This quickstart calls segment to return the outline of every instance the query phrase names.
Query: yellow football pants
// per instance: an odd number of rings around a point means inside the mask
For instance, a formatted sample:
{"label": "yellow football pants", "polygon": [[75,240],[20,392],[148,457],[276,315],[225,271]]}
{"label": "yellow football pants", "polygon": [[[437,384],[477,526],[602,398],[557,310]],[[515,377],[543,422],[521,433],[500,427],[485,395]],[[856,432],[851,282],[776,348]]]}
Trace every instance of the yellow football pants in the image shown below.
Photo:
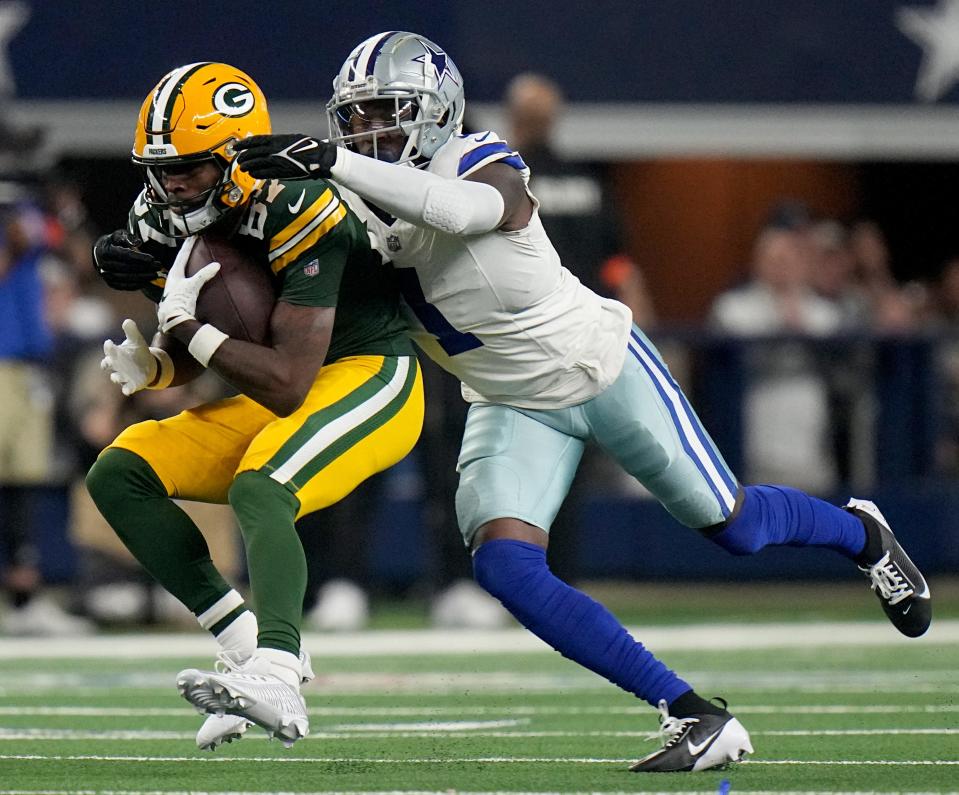
{"label": "yellow football pants", "polygon": [[137,454],[148,462],[173,498],[211,503],[226,503],[229,489],[236,475],[249,470],[261,470],[296,495],[300,503],[297,518],[336,503],[367,478],[395,464],[408,454],[418,439],[423,422],[424,404],[421,372],[414,356],[366,356],[348,357],[322,367],[302,406],[288,417],[279,417],[244,395],[201,405],[164,420],[142,422],[125,429],[111,445]]}

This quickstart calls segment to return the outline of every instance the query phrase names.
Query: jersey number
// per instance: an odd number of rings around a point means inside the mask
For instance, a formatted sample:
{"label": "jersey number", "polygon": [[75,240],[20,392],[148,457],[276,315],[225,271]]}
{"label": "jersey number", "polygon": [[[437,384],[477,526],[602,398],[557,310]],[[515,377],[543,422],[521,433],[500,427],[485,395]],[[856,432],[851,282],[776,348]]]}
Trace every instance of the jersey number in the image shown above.
{"label": "jersey number", "polygon": [[245,234],[258,239],[264,239],[264,235],[265,225],[268,213],[267,206],[261,202],[253,202],[239,230],[241,234]]}
{"label": "jersey number", "polygon": [[411,268],[396,268],[400,289],[407,303],[427,331],[434,336],[447,355],[451,357],[482,346],[482,342],[474,334],[461,332],[454,328],[436,307],[427,301],[415,270]]}

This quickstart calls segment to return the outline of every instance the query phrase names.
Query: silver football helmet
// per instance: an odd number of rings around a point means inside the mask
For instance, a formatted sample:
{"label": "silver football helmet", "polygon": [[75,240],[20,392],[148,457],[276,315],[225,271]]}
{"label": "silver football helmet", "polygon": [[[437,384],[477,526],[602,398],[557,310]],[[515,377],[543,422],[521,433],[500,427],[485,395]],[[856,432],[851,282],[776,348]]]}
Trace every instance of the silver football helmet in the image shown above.
{"label": "silver football helmet", "polygon": [[358,45],[344,63],[333,83],[333,95],[327,106],[331,141],[375,158],[400,163],[427,160],[461,128],[465,104],[462,76],[452,61],[438,45],[417,34],[391,31],[375,35]]}

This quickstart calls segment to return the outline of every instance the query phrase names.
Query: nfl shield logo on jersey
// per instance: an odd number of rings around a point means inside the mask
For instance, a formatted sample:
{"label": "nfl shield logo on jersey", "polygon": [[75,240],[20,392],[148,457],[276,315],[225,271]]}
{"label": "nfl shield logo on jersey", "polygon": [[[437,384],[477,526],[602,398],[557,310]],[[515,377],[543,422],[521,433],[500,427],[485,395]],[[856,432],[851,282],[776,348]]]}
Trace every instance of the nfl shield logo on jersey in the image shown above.
{"label": "nfl shield logo on jersey", "polygon": [[304,266],[303,271],[305,275],[310,276],[316,276],[319,272],[319,264],[318,259],[314,259]]}
{"label": "nfl shield logo on jersey", "polygon": [[399,236],[395,234],[390,234],[386,240],[388,249],[393,252],[399,251],[401,249],[401,245]]}

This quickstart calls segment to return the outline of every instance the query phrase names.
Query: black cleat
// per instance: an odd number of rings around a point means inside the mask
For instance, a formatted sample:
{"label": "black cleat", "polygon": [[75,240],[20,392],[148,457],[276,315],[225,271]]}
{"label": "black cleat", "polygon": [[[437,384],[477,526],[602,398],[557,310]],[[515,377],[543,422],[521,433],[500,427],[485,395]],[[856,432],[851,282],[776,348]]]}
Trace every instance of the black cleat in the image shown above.
{"label": "black cleat", "polygon": [[844,508],[862,521],[866,527],[868,539],[878,536],[881,543],[881,555],[873,562],[859,565],[860,570],[867,574],[887,617],[900,632],[909,637],[918,637],[926,632],[931,622],[931,601],[929,588],[923,576],[896,539],[887,522],[873,502],[851,498]]}
{"label": "black cleat", "polygon": [[753,751],[748,733],[737,719],[727,712],[721,715],[703,713],[681,718],[669,716],[667,703],[660,700],[660,736],[666,741],[661,749],[650,754],[630,766],[629,770],[633,772],[694,772],[725,767],[742,759],[744,755]]}

